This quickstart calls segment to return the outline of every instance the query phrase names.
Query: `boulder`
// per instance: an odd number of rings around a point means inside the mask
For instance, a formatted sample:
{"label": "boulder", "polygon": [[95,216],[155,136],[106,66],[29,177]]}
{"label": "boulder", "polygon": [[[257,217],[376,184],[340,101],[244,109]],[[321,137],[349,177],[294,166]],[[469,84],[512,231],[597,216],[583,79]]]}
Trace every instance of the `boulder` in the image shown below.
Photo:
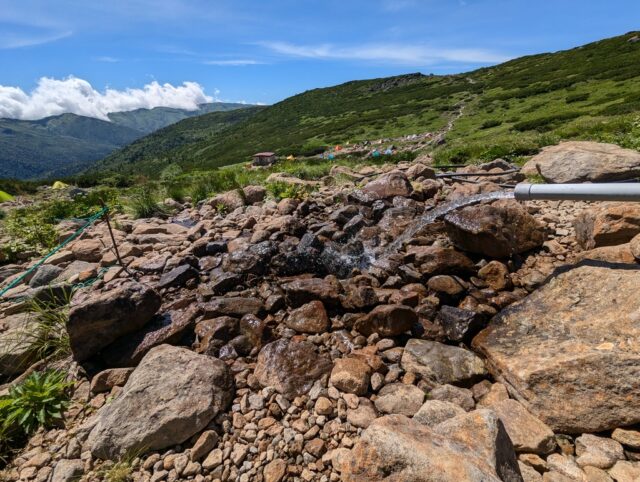
{"label": "boulder", "polygon": [[158,283],[158,288],[182,287],[190,280],[198,277],[198,271],[188,264],[184,264],[164,273]]}
{"label": "boulder", "polygon": [[100,358],[110,367],[129,367],[137,365],[152,348],[164,344],[178,344],[186,334],[192,332],[196,319],[200,313],[198,305],[193,305],[184,311],[172,311],[156,316],[140,330],[122,337],[103,349],[100,354]]}
{"label": "boulder", "polygon": [[102,251],[105,247],[99,239],[85,239],[76,241],[71,247],[71,250],[76,260],[88,262],[97,262],[101,260],[102,256]]}
{"label": "boulder", "polygon": [[80,459],[62,459],[57,461],[53,470],[51,477],[50,482],[73,482],[79,480],[84,473],[84,462]]}
{"label": "boulder", "polygon": [[264,187],[256,185],[245,186],[242,190],[244,195],[245,201],[248,205],[263,201],[266,195],[266,190]]}
{"label": "boulder", "polygon": [[498,416],[504,425],[507,432],[514,445],[516,451],[520,452],[533,453],[545,455],[551,452],[555,449],[556,445],[553,431],[545,424],[526,410],[522,404],[515,400],[509,399],[495,403],[490,407]]}
{"label": "boulder", "polygon": [[380,412],[388,414],[399,414],[411,417],[421,408],[426,394],[419,388],[415,386],[401,383],[392,383],[383,387],[378,393],[378,397],[375,401],[375,406]]}
{"label": "boulder", "polygon": [[19,313],[2,318],[4,319],[0,320],[0,375],[5,376],[12,376],[21,373],[33,362],[36,354],[36,350],[32,343],[34,340],[34,332],[37,330],[38,324],[32,313]]}
{"label": "boulder", "polygon": [[327,356],[319,354],[311,342],[280,339],[264,346],[259,353],[254,374],[261,385],[274,387],[278,392],[288,397],[293,398],[307,393],[318,379],[331,371],[332,365],[330,360]]}
{"label": "boulder", "polygon": [[416,339],[412,339],[407,342],[401,358],[401,366],[407,372],[416,373],[424,380],[432,385],[454,383],[470,383],[487,374],[484,362],[472,352],[460,347],[445,345],[438,342]]}
{"label": "boulder", "polygon": [[297,307],[314,300],[318,300],[323,301],[326,306],[334,306],[338,304],[340,292],[340,285],[337,280],[316,278],[300,278],[283,285],[288,301],[292,306]]}
{"label": "boulder", "polygon": [[487,205],[470,206],[450,213],[445,216],[445,220],[448,234],[455,245],[462,250],[496,258],[504,258],[536,248],[542,245],[544,241],[543,229],[524,207],[515,201],[507,200],[501,200]]}
{"label": "boulder", "polygon": [[352,393],[358,395],[364,395],[368,390],[371,372],[370,366],[364,361],[358,358],[342,358],[336,360],[330,376],[330,381],[334,387],[343,392],[348,393]]}
{"label": "boulder", "polygon": [[79,361],[85,360],[122,336],[140,329],[150,320],[160,307],[161,299],[157,292],[148,286],[137,282],[131,282],[106,292],[93,296],[71,307],[67,324],[67,329],[74,358]]}
{"label": "boulder", "polygon": [[621,265],[592,262],[585,262],[556,273],[548,282],[524,299],[499,313],[485,330],[475,337],[472,345],[485,356],[492,375],[508,387],[510,392],[534,415],[556,432],[565,433],[598,432],[640,422],[640,400],[636,395],[640,389],[640,348],[634,341],[640,334],[637,321],[640,310],[640,300],[636,295],[640,280],[640,270],[634,265]]}
{"label": "boulder", "polygon": [[445,248],[438,246],[407,246],[406,251],[407,254],[406,259],[412,262],[419,267],[421,273],[426,276],[432,276],[442,274],[465,274],[474,271],[474,264],[468,257],[452,248]]}
{"label": "boulder", "polygon": [[328,329],[330,324],[328,316],[323,304],[321,301],[316,300],[308,303],[292,311],[285,322],[286,326],[300,333],[323,333]]}
{"label": "boulder", "polygon": [[99,412],[87,440],[88,446],[94,456],[104,459],[113,459],[136,450],[152,451],[159,450],[184,442],[204,429],[217,414],[227,409],[234,396],[233,378],[225,363],[212,357],[197,354],[184,348],[162,345],[153,349],[147,354],[128,380],[120,395],[111,403],[103,406]]}
{"label": "boulder", "polygon": [[350,459],[343,467],[342,479],[346,482],[380,482],[384,481],[421,482],[523,482],[511,442],[498,418],[489,410],[480,410],[452,418],[432,428],[423,425],[402,415],[390,415],[377,419],[366,429],[352,451]]}
{"label": "boulder", "polygon": [[446,420],[465,413],[465,410],[459,406],[453,403],[445,401],[428,399],[413,416],[413,419],[426,426],[431,427],[435,426]]}
{"label": "boulder", "polygon": [[33,276],[29,281],[29,287],[34,288],[47,285],[53,281],[62,273],[63,269],[59,266],[48,264],[43,264],[38,268],[36,272]]}
{"label": "boulder", "polygon": [[553,146],[546,147],[523,166],[522,172],[527,175],[541,175],[547,182],[557,183],[603,182],[631,179],[640,176],[640,154],[635,150],[622,148],[617,145],[585,141],[569,141]]}
{"label": "boulder", "polygon": [[416,313],[411,307],[403,305],[378,305],[369,314],[358,319],[355,325],[355,329],[366,336],[376,333],[383,337],[400,335],[411,329],[414,324],[418,322],[418,318]]}
{"label": "boulder", "polygon": [[211,206],[217,209],[221,208],[228,211],[233,211],[236,209],[245,205],[244,193],[238,189],[219,194],[209,200],[208,203]]}
{"label": "boulder", "polygon": [[635,203],[608,203],[593,206],[579,213],[574,222],[576,233],[576,238],[583,248],[588,249],[605,246],[613,246],[627,243],[640,233],[640,206]]}
{"label": "boulder", "polygon": [[591,466],[603,469],[607,469],[613,466],[617,461],[625,459],[624,451],[622,445],[617,441],[604,437],[600,437],[590,434],[584,434],[576,439],[575,444],[577,457],[576,463],[581,466]]}
{"label": "boulder", "polygon": [[392,198],[396,196],[401,196],[406,197],[410,195],[413,189],[406,175],[399,171],[392,171],[388,173],[383,174],[376,179],[368,183],[363,187],[362,191],[372,200]]}

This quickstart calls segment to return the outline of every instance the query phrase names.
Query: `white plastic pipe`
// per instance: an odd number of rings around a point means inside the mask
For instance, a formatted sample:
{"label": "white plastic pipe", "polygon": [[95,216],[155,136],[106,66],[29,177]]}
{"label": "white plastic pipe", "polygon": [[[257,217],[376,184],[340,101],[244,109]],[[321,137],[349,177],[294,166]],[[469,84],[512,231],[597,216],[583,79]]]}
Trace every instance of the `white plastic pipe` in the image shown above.
{"label": "white plastic pipe", "polygon": [[586,183],[582,184],[520,184],[516,185],[514,194],[516,200],[563,200],[586,201],[609,201],[640,202],[640,183],[605,183],[593,184]]}

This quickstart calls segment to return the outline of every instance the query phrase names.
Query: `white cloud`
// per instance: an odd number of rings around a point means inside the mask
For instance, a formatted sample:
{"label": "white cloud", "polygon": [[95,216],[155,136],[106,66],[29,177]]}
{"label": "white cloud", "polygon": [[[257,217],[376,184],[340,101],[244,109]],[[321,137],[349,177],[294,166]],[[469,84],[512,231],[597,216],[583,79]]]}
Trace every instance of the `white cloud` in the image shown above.
{"label": "white cloud", "polygon": [[0,118],[13,118],[27,120],[33,120],[64,113],[70,113],[107,120],[107,114],[111,112],[126,111],[142,108],[152,108],[162,106],[194,110],[202,103],[212,102],[215,98],[205,94],[202,86],[195,82],[185,82],[177,87],[167,83],[163,84],[154,81],[141,88],[120,90],[108,88],[102,92],[95,89],[85,80],[71,76],[61,80],[44,77],[40,79],[36,88],[29,93],[24,92],[20,87],[0,86]]}
{"label": "white cloud", "polygon": [[507,56],[483,49],[457,49],[445,48],[441,49],[420,45],[367,44],[353,47],[341,47],[330,44],[314,45],[297,45],[285,42],[263,42],[259,44],[276,53],[291,57],[332,60],[354,60],[384,62],[414,66],[431,65],[442,61],[455,62],[488,63],[497,63],[509,60]]}
{"label": "white cloud", "polygon": [[255,65],[259,65],[264,64],[264,62],[248,59],[234,59],[230,60],[209,60],[203,61],[203,64],[209,65],[220,66],[240,66]]}
{"label": "white cloud", "polygon": [[120,61],[120,59],[114,57],[108,56],[101,56],[94,59],[96,60],[96,61],[108,63],[116,63]]}
{"label": "white cloud", "polygon": [[71,31],[55,32],[14,32],[7,30],[5,30],[0,32],[0,49],[11,49],[27,47],[39,45],[54,42],[73,35]]}

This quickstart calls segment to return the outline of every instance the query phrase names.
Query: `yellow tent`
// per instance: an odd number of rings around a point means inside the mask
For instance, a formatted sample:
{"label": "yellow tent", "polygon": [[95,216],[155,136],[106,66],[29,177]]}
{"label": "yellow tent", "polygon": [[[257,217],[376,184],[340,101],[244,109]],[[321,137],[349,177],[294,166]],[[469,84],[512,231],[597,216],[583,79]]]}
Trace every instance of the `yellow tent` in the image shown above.
{"label": "yellow tent", "polygon": [[9,194],[5,192],[0,190],[0,203],[4,202],[13,201],[14,199],[14,197]]}
{"label": "yellow tent", "polygon": [[295,157],[293,155],[290,155],[285,159],[289,161],[295,160]]}
{"label": "yellow tent", "polygon": [[65,189],[69,187],[67,184],[60,181],[55,181],[52,186],[52,189],[60,190],[61,189]]}

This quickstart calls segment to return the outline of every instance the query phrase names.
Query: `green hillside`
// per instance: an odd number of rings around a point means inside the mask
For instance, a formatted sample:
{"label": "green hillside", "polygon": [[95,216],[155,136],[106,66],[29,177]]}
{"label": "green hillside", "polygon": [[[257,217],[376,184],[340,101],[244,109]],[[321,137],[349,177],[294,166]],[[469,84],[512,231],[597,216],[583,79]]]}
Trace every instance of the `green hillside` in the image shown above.
{"label": "green hillside", "polygon": [[213,112],[224,112],[246,107],[247,105],[236,103],[230,103],[216,102],[214,103],[201,104],[197,110],[190,111],[183,109],[163,107],[158,107],[151,109],[138,109],[131,111],[112,113],[107,116],[113,123],[145,133],[150,133],[184,119]]}
{"label": "green hillside", "polygon": [[[273,150],[282,154],[311,154],[322,146],[440,130],[462,109],[462,114],[446,137],[447,143],[434,149],[437,159],[463,161],[507,156],[512,158],[533,153],[540,147],[564,138],[585,138],[610,141],[635,148],[637,138],[635,116],[640,110],[640,42],[635,40],[636,32],[565,51],[524,57],[496,66],[458,75],[444,76],[426,76],[419,74],[351,82],[334,87],[311,90],[259,111],[248,119],[224,130],[213,138],[191,141],[177,148],[172,146],[170,156],[155,150],[152,157],[140,156],[134,160],[123,151],[117,152],[101,165],[107,168],[128,165],[130,172],[155,173],[159,165],[177,162],[188,168],[216,167],[244,161],[255,151]],[[164,130],[162,135],[171,135],[172,129],[181,129],[179,123]]]}
{"label": "green hillside", "polygon": [[64,114],[33,121],[26,121],[11,119],[0,119],[0,178],[39,179],[55,176],[59,177],[72,175],[86,169],[115,150],[158,129],[182,120],[211,112],[226,112],[249,106],[235,103],[209,103],[200,105],[197,110],[163,108],[145,109],[109,114],[111,122],[72,114]]}
{"label": "green hillside", "polygon": [[214,142],[215,136],[222,131],[234,125],[247,120],[265,107],[251,107],[228,111],[214,112],[187,119],[157,131],[150,135],[138,140],[115,152],[94,166],[93,170],[100,170],[104,168],[113,169],[117,166],[118,172],[141,172],[138,168],[144,164],[146,172],[154,173],[158,167],[163,167],[170,163],[197,156],[197,152],[192,151],[200,145],[207,145]]}

